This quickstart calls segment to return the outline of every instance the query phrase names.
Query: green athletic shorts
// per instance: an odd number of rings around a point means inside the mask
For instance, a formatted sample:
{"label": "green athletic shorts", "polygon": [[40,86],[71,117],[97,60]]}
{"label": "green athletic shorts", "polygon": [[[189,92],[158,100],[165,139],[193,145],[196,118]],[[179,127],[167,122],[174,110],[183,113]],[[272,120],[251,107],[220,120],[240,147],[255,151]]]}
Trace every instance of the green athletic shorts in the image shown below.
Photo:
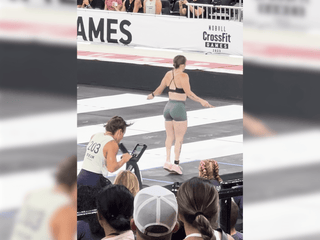
{"label": "green athletic shorts", "polygon": [[169,100],[164,109],[163,116],[164,114],[165,121],[173,121],[171,120],[178,121],[185,121],[187,120],[187,116],[185,106],[185,101],[183,101]]}

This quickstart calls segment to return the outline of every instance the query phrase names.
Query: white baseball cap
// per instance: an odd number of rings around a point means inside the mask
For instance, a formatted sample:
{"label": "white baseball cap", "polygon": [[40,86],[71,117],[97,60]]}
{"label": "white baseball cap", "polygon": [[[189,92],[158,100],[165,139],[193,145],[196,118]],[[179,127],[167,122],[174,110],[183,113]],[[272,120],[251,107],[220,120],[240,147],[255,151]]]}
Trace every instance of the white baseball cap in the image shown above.
{"label": "white baseball cap", "polygon": [[[176,224],[177,220],[178,211],[178,207],[175,195],[170,191],[163,187],[156,185],[151,187],[145,188],[138,192],[134,199],[134,208],[133,217],[136,227],[144,234],[151,236],[157,237],[166,235],[172,232]],[[162,226],[168,230],[160,233],[150,232],[145,230],[151,226]]]}

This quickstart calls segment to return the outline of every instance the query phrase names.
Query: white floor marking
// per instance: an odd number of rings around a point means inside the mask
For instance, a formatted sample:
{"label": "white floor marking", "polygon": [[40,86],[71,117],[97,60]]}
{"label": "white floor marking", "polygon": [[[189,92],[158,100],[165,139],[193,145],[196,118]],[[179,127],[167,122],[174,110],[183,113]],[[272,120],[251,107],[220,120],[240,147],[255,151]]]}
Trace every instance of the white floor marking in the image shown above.
{"label": "white floor marking", "polygon": [[168,101],[168,98],[164,97],[157,97],[152,100],[147,100],[147,95],[134,94],[128,93],[124,93],[126,94],[120,94],[116,95],[99,97],[83,99],[77,101],[78,103],[77,113],[86,113],[90,112],[108,110],[120,108],[136,106],[140,105],[149,104]]}
{"label": "white floor marking", "polygon": [[[53,143],[71,140],[75,140],[76,136],[76,128],[77,116],[75,111],[69,111],[57,112],[52,112],[44,114],[37,114],[23,117],[19,117],[0,120],[0,129],[1,135],[6,137],[0,138],[0,149],[18,148],[20,147],[35,146],[41,144]],[[71,129],[70,126],[75,126]]]}
{"label": "white floor marking", "polygon": [[[249,203],[247,204],[245,199],[244,213],[245,217],[244,231],[246,240],[257,239],[258,235],[260,240],[279,239],[307,239],[308,236],[315,236],[320,235],[320,231],[318,225],[318,211],[315,211],[320,208],[320,191],[308,194],[295,192],[295,196],[290,195],[282,199],[269,200],[261,202]],[[319,149],[320,135],[320,131],[318,128],[313,130],[277,135],[273,137],[249,140],[244,142],[244,172],[245,176],[252,173],[257,174],[265,172],[270,172],[272,178],[272,170],[280,170],[284,171],[289,168],[296,168],[319,163],[320,155]],[[301,171],[301,177],[308,177],[307,173]],[[280,182],[278,186],[273,186],[278,189],[282,186]],[[271,230],[273,231],[266,231],[266,227]],[[244,199],[246,194],[244,191]]]}
{"label": "white floor marking", "polygon": [[[215,123],[234,120],[238,119],[242,119],[243,115],[243,107],[239,105],[230,105],[226,106],[208,109],[203,109],[191,111],[187,111],[188,121],[188,127],[198,126],[206,124]],[[129,122],[134,123],[132,126],[128,127],[126,132],[125,137],[143,134],[162,131],[165,131],[164,118],[161,114],[157,116],[128,120],[125,120]],[[103,124],[84,126],[78,128],[78,134],[77,143],[87,143],[90,139],[93,134],[104,131]]]}
{"label": "white floor marking", "polygon": [[[300,239],[307,239],[307,235],[320,235],[319,224],[317,220],[319,217],[320,201],[320,192],[306,195],[293,197],[292,196],[278,200],[273,200],[260,203],[249,204],[245,203],[244,210],[245,222],[244,226],[245,240],[255,240],[259,235],[258,239],[264,240],[277,239]],[[266,231],[266,226],[273,231]]]}
{"label": "white floor marking", "polygon": [[[234,136],[226,137],[194,142],[190,143],[183,144],[181,153],[180,157],[181,163],[188,162],[196,160],[220,157],[237,154],[241,154],[243,151],[243,135],[236,135]],[[147,150],[146,150],[139,162],[139,166],[140,170],[143,170],[163,166],[164,162],[166,159],[166,151],[165,147]],[[78,161],[78,174],[81,169],[82,161]],[[174,156],[174,147],[172,147],[171,154],[171,158],[173,162]],[[125,170],[125,166],[124,166],[116,172],[109,175],[115,175],[121,170]],[[166,174],[166,172],[163,173]]]}
{"label": "white floor marking", "polygon": [[313,129],[315,130],[296,133],[285,134],[267,138],[255,139],[249,141],[245,141],[244,145],[245,159],[244,170],[245,174],[254,173],[276,169],[286,168],[315,163],[319,163],[320,155],[319,147],[320,139],[320,129]]}

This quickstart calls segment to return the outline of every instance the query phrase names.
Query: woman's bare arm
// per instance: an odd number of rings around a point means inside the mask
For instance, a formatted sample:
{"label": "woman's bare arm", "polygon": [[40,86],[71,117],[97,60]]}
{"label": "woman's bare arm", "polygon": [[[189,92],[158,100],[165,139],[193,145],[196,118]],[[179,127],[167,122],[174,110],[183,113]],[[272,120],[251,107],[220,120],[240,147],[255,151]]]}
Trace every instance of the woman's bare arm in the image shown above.
{"label": "woman's bare arm", "polygon": [[116,7],[115,8],[116,11],[121,11],[122,9],[122,4],[120,4]]}
{"label": "woman's bare arm", "polygon": [[184,91],[189,98],[194,101],[201,103],[201,101],[205,101],[203,99],[199,97],[191,91],[190,83],[189,81],[189,77],[186,73],[184,76],[184,79],[182,79],[181,84]]}
{"label": "woman's bare arm", "polygon": [[126,1],[127,0],[123,1],[122,7],[121,11],[126,11],[125,3]]}
{"label": "woman's bare arm", "polygon": [[135,0],[133,12],[136,13],[138,13],[139,10],[141,5],[141,0]]}
{"label": "woman's bare arm", "polygon": [[72,206],[66,206],[61,208],[55,212],[50,221],[50,226],[54,239],[59,240],[67,240],[74,239],[76,232],[77,222],[75,217],[76,215],[76,208]]}
{"label": "woman's bare arm", "polygon": [[103,153],[105,157],[106,161],[106,165],[109,172],[111,172],[111,173],[116,171],[120,168],[127,162],[130,160],[131,156],[129,153],[124,154],[119,162],[117,161],[116,156],[118,152],[119,148],[117,143],[114,141],[110,141],[105,145],[103,149]]}
{"label": "woman's bare arm", "polygon": [[161,95],[163,91],[167,86],[166,84],[168,77],[169,79],[169,74],[167,71],[166,75],[165,75],[157,89],[153,92],[153,96],[152,94],[149,94],[147,99],[149,100],[153,98],[154,96]]}
{"label": "woman's bare arm", "polygon": [[157,0],[156,3],[156,10],[155,14],[161,14],[162,7],[162,3],[161,0]]}
{"label": "woman's bare arm", "polygon": [[186,8],[183,8],[183,6],[184,2],[180,0],[179,1],[179,12],[181,16],[185,16],[186,14]]}
{"label": "woman's bare arm", "polygon": [[191,89],[189,81],[189,77],[186,73],[184,76],[184,79],[182,79],[181,84],[184,91],[189,98],[194,101],[199,102],[202,106],[207,107],[214,107],[211,105],[205,100],[199,97],[191,91]]}
{"label": "woman's bare arm", "polygon": [[243,127],[249,131],[252,135],[259,136],[270,136],[275,135],[275,132],[274,132],[270,130],[258,119],[246,113],[243,113]]}

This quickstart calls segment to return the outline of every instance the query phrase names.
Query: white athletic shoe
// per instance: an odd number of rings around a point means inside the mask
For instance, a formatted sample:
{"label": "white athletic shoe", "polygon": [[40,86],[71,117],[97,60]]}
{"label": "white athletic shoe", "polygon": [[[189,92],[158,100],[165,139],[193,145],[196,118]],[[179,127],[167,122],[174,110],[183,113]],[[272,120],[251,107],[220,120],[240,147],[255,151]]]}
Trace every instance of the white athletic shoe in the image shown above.
{"label": "white athletic shoe", "polygon": [[173,164],[171,170],[171,171],[180,175],[182,175],[182,169],[179,165]]}

